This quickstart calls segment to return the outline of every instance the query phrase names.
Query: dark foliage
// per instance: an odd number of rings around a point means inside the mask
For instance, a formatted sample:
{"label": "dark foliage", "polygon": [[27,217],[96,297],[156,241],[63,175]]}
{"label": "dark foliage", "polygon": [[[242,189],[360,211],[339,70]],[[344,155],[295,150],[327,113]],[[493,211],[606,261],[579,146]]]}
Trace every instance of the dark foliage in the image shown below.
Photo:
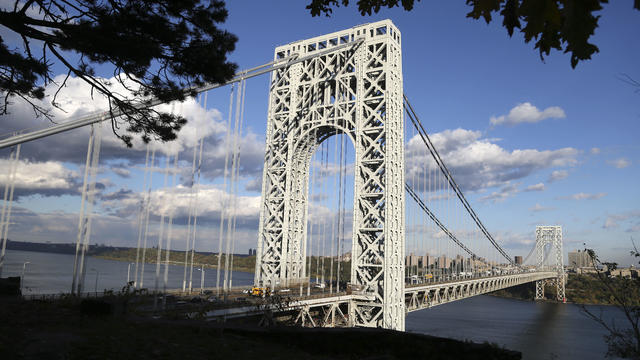
{"label": "dark foliage", "polygon": [[[609,272],[618,268],[616,263],[601,261],[593,249],[585,249],[589,255],[598,281],[610,298],[610,302],[615,306],[622,311],[627,322],[622,325],[607,321],[597,314],[583,306],[582,311],[589,317],[604,327],[608,333],[605,337],[608,347],[607,356],[634,359],[640,359],[640,307],[638,303],[640,290],[640,279],[624,280],[623,286],[615,286],[614,279],[610,278],[604,270],[604,266]],[[632,240],[634,248],[630,255],[640,259],[640,253]]]}
{"label": "dark foliage", "polygon": [[[227,61],[227,54],[234,50],[237,37],[216,27],[226,20],[228,14],[223,1],[183,0],[78,0],[16,1],[12,9],[0,10],[0,24],[21,36],[23,43],[22,49],[11,49],[0,37],[0,89],[5,97],[0,113],[7,114],[13,97],[22,98],[31,104],[36,114],[51,118],[51,114],[37,102],[45,98],[44,87],[53,81],[51,72],[54,65],[62,65],[68,69],[67,78],[57,86],[61,89],[70,75],[90,83],[92,90],[108,97],[114,133],[123,122],[129,132],[140,133],[144,142],[154,138],[164,141],[175,139],[176,133],[187,121],[182,117],[146,108],[152,98],[166,102],[196,95],[192,88],[209,83],[221,83],[231,78],[236,70],[236,65]],[[96,67],[105,65],[113,69],[113,77],[131,93],[129,97],[113,91],[110,83],[96,76]],[[116,134],[130,146],[132,138],[128,135]],[[57,107],[55,96],[50,101]]]}
{"label": "dark foliage", "polygon": [[[487,23],[491,22],[495,13],[502,17],[502,23],[511,37],[517,27],[523,35],[526,43],[535,40],[534,48],[538,50],[541,58],[550,54],[552,49],[571,53],[571,65],[574,69],[580,61],[591,59],[591,56],[599,51],[597,46],[589,42],[589,38],[593,35],[598,23],[600,16],[596,14],[608,0],[465,0],[472,9],[466,16],[475,19],[483,18]],[[358,9],[362,15],[370,15],[377,12],[382,8],[391,8],[401,6],[408,11],[413,10],[415,0],[357,0]],[[307,7],[313,16],[330,15],[333,7],[348,6],[350,0],[312,0]],[[640,0],[634,0],[633,8],[640,11]]]}

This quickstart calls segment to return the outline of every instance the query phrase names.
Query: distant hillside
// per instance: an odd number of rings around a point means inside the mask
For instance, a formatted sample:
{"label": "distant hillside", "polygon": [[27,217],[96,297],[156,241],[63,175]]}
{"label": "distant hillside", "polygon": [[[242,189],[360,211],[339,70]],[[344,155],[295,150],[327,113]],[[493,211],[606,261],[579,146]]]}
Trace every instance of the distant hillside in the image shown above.
{"label": "distant hillside", "polygon": [[[16,241],[8,239],[6,248],[9,250],[30,251],[66,254],[75,254],[76,246],[74,243],[40,243]],[[136,248],[107,246],[102,244],[90,244],[88,250],[88,255],[102,257],[111,257],[110,254],[130,254],[132,250],[134,255],[133,261],[135,257]],[[184,251],[171,250],[173,258],[174,254],[182,254],[182,258],[184,258]],[[204,255],[216,255],[212,252],[200,252],[200,251],[195,254]],[[234,254],[234,257],[249,257],[245,254]],[[155,249],[148,247],[147,252],[152,251],[155,255]],[[128,259],[122,258],[123,261]]]}

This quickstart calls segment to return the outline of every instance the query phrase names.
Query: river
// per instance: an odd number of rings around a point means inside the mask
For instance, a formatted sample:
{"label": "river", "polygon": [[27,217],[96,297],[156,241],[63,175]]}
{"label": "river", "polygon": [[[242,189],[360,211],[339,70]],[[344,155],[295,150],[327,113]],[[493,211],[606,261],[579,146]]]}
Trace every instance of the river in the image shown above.
{"label": "river", "polygon": [[[550,359],[603,359],[607,349],[603,336],[607,333],[601,326],[582,313],[579,306],[571,304],[537,302],[508,299],[485,295],[470,298],[411,313],[406,318],[406,331],[477,342],[489,342],[496,343],[506,348],[521,351],[525,360]],[[614,307],[604,306],[589,306],[588,309],[597,314],[602,313],[604,319],[613,319],[619,325],[625,324],[623,313]]]}
{"label": "river", "polygon": [[[521,351],[525,360],[603,359],[607,349],[603,336],[607,333],[601,326],[585,316],[578,306],[570,304],[540,303],[487,296],[478,296],[411,313],[406,317],[406,331],[475,342],[492,342],[509,349]],[[73,264],[73,255],[7,250],[3,276],[20,276],[24,262],[29,261],[25,273],[25,295],[34,294],[70,292]],[[85,290],[89,291],[109,289],[118,291],[126,282],[129,263],[88,257]],[[614,319],[617,325],[626,324],[623,314],[614,307],[590,306],[591,310],[607,319]],[[184,268],[180,266],[170,265],[168,288],[181,288]],[[233,285],[250,285],[253,281],[253,273],[234,271],[233,276]],[[155,283],[155,264],[145,264],[144,287],[153,288]],[[205,287],[214,287],[216,280],[216,269],[205,269]],[[200,288],[200,271],[194,269],[193,288]],[[131,279],[135,268],[134,263],[131,267]]]}
{"label": "river", "polygon": [[[2,276],[21,276],[22,269],[25,262],[29,262],[26,266],[25,271],[23,295],[68,293],[71,289],[74,255],[24,251],[7,250]],[[86,265],[85,291],[121,290],[126,284],[130,263],[93,257],[85,257]],[[184,273],[184,266],[169,265],[167,289],[175,289],[182,288]],[[156,264],[145,264],[142,286],[152,290],[155,286]],[[232,278],[234,286],[249,285],[253,283],[253,273],[234,271]],[[216,269],[205,269],[204,287],[215,287],[217,275]],[[200,289],[201,281],[201,272],[194,266],[192,287]],[[133,281],[135,272],[135,262],[130,265],[130,280]],[[161,265],[159,285],[161,289],[163,283],[164,269]],[[187,282],[189,279],[189,272],[187,272]]]}

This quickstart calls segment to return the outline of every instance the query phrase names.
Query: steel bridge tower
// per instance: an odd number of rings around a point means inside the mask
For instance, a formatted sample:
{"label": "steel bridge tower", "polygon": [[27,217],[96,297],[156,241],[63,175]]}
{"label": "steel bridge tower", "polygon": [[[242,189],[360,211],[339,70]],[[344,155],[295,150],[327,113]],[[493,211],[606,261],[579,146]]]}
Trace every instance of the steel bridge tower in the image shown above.
{"label": "steel bridge tower", "polygon": [[[535,299],[544,299],[544,287],[547,283],[556,285],[557,300],[561,301],[565,301],[565,276],[563,260],[562,237],[562,230],[561,226],[536,226],[536,245],[537,271],[556,271],[558,275],[555,279],[546,279],[536,281],[536,292]],[[552,264],[545,264],[545,250],[548,250],[547,256]]]}
{"label": "steel bridge tower", "polygon": [[302,281],[308,276],[305,269],[310,161],[314,152],[323,141],[337,134],[344,134],[350,138],[355,148],[354,205],[352,251],[351,284],[362,285],[370,300],[352,300],[349,305],[349,321],[352,326],[381,327],[404,331],[405,312],[404,289],[404,175],[403,94],[401,52],[401,34],[391,21],[385,20],[289,44],[275,48],[275,59],[298,58],[316,53],[314,57],[275,71],[271,78],[260,218],[255,276],[255,285],[271,286],[291,284]]}

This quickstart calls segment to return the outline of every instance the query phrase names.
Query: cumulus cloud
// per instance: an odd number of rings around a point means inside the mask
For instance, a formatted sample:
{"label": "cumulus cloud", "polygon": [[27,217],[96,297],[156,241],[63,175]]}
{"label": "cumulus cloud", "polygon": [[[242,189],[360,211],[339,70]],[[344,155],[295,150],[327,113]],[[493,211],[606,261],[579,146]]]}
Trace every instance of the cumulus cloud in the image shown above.
{"label": "cumulus cloud", "polygon": [[[22,196],[27,196],[33,194],[38,194],[46,196],[57,196],[65,194],[73,194],[77,193],[82,180],[78,172],[67,169],[62,163],[53,161],[39,162],[34,162],[27,160],[19,160],[16,170],[15,181],[15,190],[14,199],[17,200]],[[0,173],[0,184],[5,185],[9,180],[9,174],[7,170]],[[10,169],[10,164],[8,159],[0,159],[0,169]]]}
{"label": "cumulus cloud", "polygon": [[542,206],[538,203],[536,203],[533,207],[529,208],[530,211],[535,212],[539,212],[551,210],[555,209],[552,207],[546,207]]}
{"label": "cumulus cloud", "polygon": [[[151,142],[150,149],[157,151],[156,157],[181,151],[180,159],[190,159],[199,138],[205,136],[202,171],[204,177],[212,180],[222,175],[226,154],[230,149],[227,140],[227,125],[219,110],[208,108],[197,99],[189,98],[185,102],[159,105],[157,110],[179,113],[189,121],[180,131],[176,140],[168,143]],[[90,127],[84,127],[27,143],[22,148],[21,158],[39,162],[53,161],[83,166],[86,156]],[[107,100],[97,94],[92,98],[89,86],[79,79],[71,77],[67,80],[67,84],[58,95],[57,101],[66,112],[51,106],[46,100],[39,105],[51,111],[57,122],[62,123],[79,116],[107,109]],[[135,137],[133,148],[129,149],[113,134],[109,121],[98,126],[102,139],[100,158],[102,164],[114,164],[109,169],[118,176],[125,178],[131,176],[130,169],[145,163],[146,145]],[[251,132],[246,132],[240,140],[241,161],[240,172],[241,177],[252,178],[260,177],[264,155],[264,142]],[[11,115],[0,116],[0,134],[8,134],[23,129],[36,129],[48,127],[52,125],[49,121],[41,118],[35,118],[28,104],[17,101],[10,107]],[[51,83],[46,89],[47,99],[51,99],[57,87]],[[8,150],[0,151],[0,156],[8,155]],[[119,86],[113,79],[107,79],[113,83]],[[55,79],[61,83],[62,76]]]}
{"label": "cumulus cloud", "polygon": [[543,191],[545,190],[545,186],[543,183],[539,183],[537,184],[531,185],[524,189],[526,190],[523,190],[527,192],[536,191]]}
{"label": "cumulus cloud", "polygon": [[[482,138],[479,131],[460,129],[442,131],[431,135],[432,141],[449,169],[460,186],[467,191],[475,191],[493,187],[505,186],[511,182],[519,180],[544,169],[559,167],[571,166],[577,163],[578,150],[570,147],[553,150],[522,149],[508,150],[501,147],[492,140]],[[429,172],[437,171],[435,163],[431,156],[426,150],[422,140],[416,135],[408,141],[405,154],[406,179],[410,179],[414,176],[421,179]]]}
{"label": "cumulus cloud", "polygon": [[620,158],[618,159],[607,161],[609,164],[619,169],[625,168],[631,165],[631,161],[625,158]]}
{"label": "cumulus cloud", "polygon": [[592,147],[594,148],[591,148],[590,153],[594,155],[597,155],[601,153],[601,149],[596,147]]}
{"label": "cumulus cloud", "polygon": [[602,227],[605,229],[611,229],[618,228],[621,223],[629,221],[633,223],[626,231],[629,232],[635,232],[640,226],[640,210],[634,210],[626,212],[608,215]]}
{"label": "cumulus cloud", "polygon": [[548,181],[548,182],[552,182],[560,180],[562,180],[568,177],[569,175],[568,171],[564,170],[554,170],[550,175]]}
{"label": "cumulus cloud", "polygon": [[127,168],[128,167],[123,164],[116,164],[118,165],[113,165],[109,168],[113,173],[123,178],[130,178],[131,176],[131,170]]}
{"label": "cumulus cloud", "polygon": [[599,199],[607,195],[606,193],[596,193],[594,194],[586,193],[580,192],[582,193],[578,193],[568,196],[564,196],[558,197],[558,199],[573,200],[594,200]]}
{"label": "cumulus cloud", "polygon": [[529,102],[521,103],[512,108],[508,114],[490,118],[491,125],[500,125],[504,124],[509,125],[514,125],[522,123],[536,123],[549,118],[565,118],[566,116],[564,110],[557,106],[549,107],[541,111]]}
{"label": "cumulus cloud", "polygon": [[503,187],[498,191],[493,192],[489,195],[480,198],[481,202],[482,201],[492,200],[494,202],[499,202],[504,200],[515,195],[520,192],[516,184],[513,185],[509,184]]}
{"label": "cumulus cloud", "polygon": [[[200,185],[197,197],[197,211],[200,221],[213,222],[219,221],[220,215],[225,208],[225,215],[230,213],[230,204],[235,203],[236,214],[240,219],[255,220],[256,226],[259,213],[260,196],[240,196],[234,197],[213,185]],[[173,212],[175,218],[187,218],[189,214],[189,207],[195,197],[192,193],[191,188],[179,185],[172,189],[156,189],[151,192],[150,209],[150,214],[155,216],[168,215]],[[101,206],[114,215],[121,217],[130,217],[138,213],[144,194],[124,189],[102,195]]]}

